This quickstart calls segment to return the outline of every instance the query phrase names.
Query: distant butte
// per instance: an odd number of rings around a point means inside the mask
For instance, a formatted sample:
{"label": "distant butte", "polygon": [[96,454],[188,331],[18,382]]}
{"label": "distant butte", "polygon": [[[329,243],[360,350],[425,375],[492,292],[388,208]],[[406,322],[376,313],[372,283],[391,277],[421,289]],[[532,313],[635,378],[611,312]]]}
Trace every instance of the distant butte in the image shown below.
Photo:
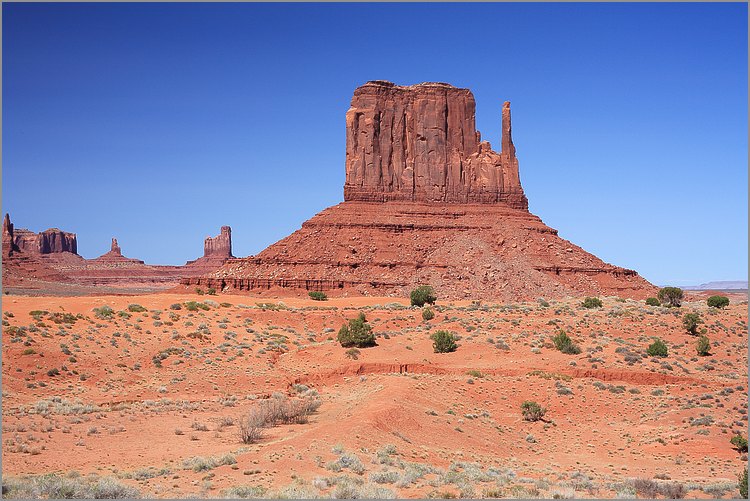
{"label": "distant butte", "polygon": [[213,287],[219,290],[263,290],[281,288],[351,292],[356,294],[405,295],[417,284],[432,284],[443,298],[485,298],[515,300],[587,295],[616,295],[624,297],[643,297],[655,288],[634,271],[610,265],[564,239],[528,210],[528,202],[522,188],[512,133],[510,103],[504,102],[499,112],[502,128],[501,151],[496,153],[475,128],[475,102],[471,91],[440,82],[403,86],[384,81],[371,81],[356,89],[346,116],[346,150],[344,202],[326,209],[302,224],[302,228],[253,257],[229,260],[215,272],[183,279],[183,285]]}
{"label": "distant butte", "polygon": [[208,273],[217,269],[232,257],[231,244],[231,228],[225,225],[217,237],[207,237],[204,243],[204,256],[183,266],[148,265],[141,260],[125,257],[116,238],[112,238],[110,251],[94,259],[86,259],[77,254],[77,236],[54,228],[38,233],[23,229],[16,229],[6,213],[3,224],[2,247],[3,258],[2,267],[4,289],[10,287],[19,292],[47,291],[52,290],[63,293],[67,290],[95,292],[104,285],[112,290],[127,289],[142,291],[163,290],[178,285],[183,278]]}

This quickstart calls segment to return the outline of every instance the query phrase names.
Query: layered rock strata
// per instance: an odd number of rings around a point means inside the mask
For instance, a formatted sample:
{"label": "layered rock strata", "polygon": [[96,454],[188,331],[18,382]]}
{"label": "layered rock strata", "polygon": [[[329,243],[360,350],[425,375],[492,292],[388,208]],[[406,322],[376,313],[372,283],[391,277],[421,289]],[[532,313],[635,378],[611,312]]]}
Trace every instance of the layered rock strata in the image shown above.
{"label": "layered rock strata", "polygon": [[611,265],[564,239],[530,212],[520,181],[518,161],[512,138],[510,103],[505,101],[501,109],[502,133],[500,153],[493,151],[489,143],[482,140],[475,126],[475,102],[471,91],[440,83],[427,83],[405,87],[375,80],[357,88],[346,116],[346,177],[343,203],[330,207],[302,224],[302,228],[253,257],[229,260],[215,272],[182,280],[184,285],[243,290],[286,288],[404,296],[418,284],[432,284],[443,298],[485,298],[511,301],[585,295],[614,295],[640,298],[655,288],[634,271]]}
{"label": "layered rock strata", "polygon": [[341,290],[359,294],[405,296],[417,284],[432,284],[446,298],[482,297],[513,301],[517,300],[571,296],[586,294],[639,297],[652,287],[635,272],[608,264],[559,236],[556,231],[528,212],[501,204],[443,204],[412,202],[344,202],[323,211],[304,223],[302,228],[253,257],[231,260],[215,272],[205,276],[186,279],[182,283],[216,289],[259,290],[279,288],[332,291]]}

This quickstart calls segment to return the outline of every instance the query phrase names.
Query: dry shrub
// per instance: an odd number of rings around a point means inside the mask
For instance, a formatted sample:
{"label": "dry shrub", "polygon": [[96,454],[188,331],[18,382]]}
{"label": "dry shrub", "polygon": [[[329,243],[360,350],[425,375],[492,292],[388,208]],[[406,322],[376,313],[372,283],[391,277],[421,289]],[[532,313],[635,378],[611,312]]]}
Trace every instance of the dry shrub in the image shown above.
{"label": "dry shrub", "polygon": [[289,399],[286,395],[276,393],[270,398],[262,401],[255,407],[240,422],[240,437],[243,443],[254,443],[262,438],[263,429],[281,424],[302,424],[307,422],[310,415],[317,411],[321,404],[319,399],[309,397]]}

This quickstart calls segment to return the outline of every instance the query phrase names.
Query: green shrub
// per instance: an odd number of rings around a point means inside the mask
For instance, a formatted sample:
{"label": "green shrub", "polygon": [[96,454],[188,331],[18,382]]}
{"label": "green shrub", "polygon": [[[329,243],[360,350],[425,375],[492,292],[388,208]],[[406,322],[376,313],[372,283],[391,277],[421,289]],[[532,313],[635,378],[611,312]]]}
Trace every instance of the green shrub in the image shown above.
{"label": "green shrub", "polygon": [[175,303],[170,305],[170,309],[175,310],[181,310],[182,308],[182,307],[179,303]]}
{"label": "green shrub", "polygon": [[128,311],[131,312],[144,312],[148,310],[144,307],[138,304],[131,304],[129,305],[128,306]]}
{"label": "green shrub", "polygon": [[375,346],[375,337],[372,331],[372,327],[368,324],[364,313],[360,312],[359,316],[354,319],[350,319],[347,324],[342,325],[337,338],[343,348],[355,347],[362,348]]}
{"label": "green shrub", "polygon": [[649,306],[661,306],[661,303],[658,298],[654,297],[650,297],[646,299],[645,303]]}
{"label": "green shrub", "polygon": [[427,304],[434,304],[437,299],[433,287],[426,285],[422,285],[411,291],[410,298],[412,306],[417,306],[421,307]]}
{"label": "green shrub", "polygon": [[27,349],[23,350],[22,355],[32,355],[36,353],[36,351],[32,348],[25,348]]}
{"label": "green shrub", "polygon": [[321,301],[326,301],[328,298],[326,294],[320,291],[311,291],[307,293],[312,300]]}
{"label": "green shrub", "polygon": [[456,351],[457,347],[454,335],[446,330],[439,330],[431,335],[430,337],[433,341],[433,348],[435,353],[447,353]]}
{"label": "green shrub", "polygon": [[748,499],[748,472],[747,468],[745,468],[739,478],[738,486],[742,499]]}
{"label": "green shrub", "polygon": [[668,354],[668,349],[666,344],[660,339],[656,339],[647,349],[647,354],[650,356],[666,357]]}
{"label": "green shrub", "polygon": [[114,314],[114,310],[108,305],[103,306],[98,308],[93,308],[93,312],[95,313],[95,317],[101,319],[107,320],[112,319]]}
{"label": "green shrub", "polygon": [[696,348],[698,356],[708,356],[710,353],[710,342],[707,336],[703,335],[698,339],[696,344]]}
{"label": "green shrub", "polygon": [[204,291],[200,288],[196,288],[196,290],[195,290],[198,295],[204,295]]}
{"label": "green shrub", "polygon": [[664,306],[671,307],[681,307],[681,302],[684,296],[682,289],[675,287],[665,287],[660,289],[657,295],[659,300]]}
{"label": "green shrub", "polygon": [[546,409],[540,406],[537,402],[531,401],[524,401],[521,406],[522,415],[525,420],[534,422],[541,420],[546,413]]}
{"label": "green shrub", "polygon": [[422,311],[422,316],[423,320],[428,321],[433,319],[435,315],[433,310],[429,307],[425,307]]}
{"label": "green shrub", "polygon": [[683,325],[685,329],[689,334],[693,335],[697,335],[698,333],[697,329],[699,324],[703,323],[703,322],[698,313],[686,313],[683,318]]}
{"label": "green shrub", "polygon": [[729,305],[730,301],[727,297],[718,295],[708,297],[707,304],[709,307],[722,308],[722,309]]}
{"label": "green shrub", "polygon": [[212,288],[208,288],[206,292],[209,295],[216,295],[217,293],[215,288],[211,287]]}
{"label": "green shrub", "polygon": [[199,309],[206,310],[210,310],[210,309],[209,305],[202,302],[190,301],[184,303],[185,306],[188,311],[198,311]]}
{"label": "green shrub", "polygon": [[586,297],[581,305],[585,308],[590,308],[588,309],[597,308],[601,308],[603,304],[601,300],[597,297]]}
{"label": "green shrub", "polygon": [[572,341],[565,331],[560,330],[557,335],[553,338],[553,342],[556,348],[563,353],[568,354],[577,354],[581,353],[580,347]]}
{"label": "green shrub", "polygon": [[731,438],[730,442],[739,452],[744,453],[748,452],[748,440],[740,434],[737,434]]}

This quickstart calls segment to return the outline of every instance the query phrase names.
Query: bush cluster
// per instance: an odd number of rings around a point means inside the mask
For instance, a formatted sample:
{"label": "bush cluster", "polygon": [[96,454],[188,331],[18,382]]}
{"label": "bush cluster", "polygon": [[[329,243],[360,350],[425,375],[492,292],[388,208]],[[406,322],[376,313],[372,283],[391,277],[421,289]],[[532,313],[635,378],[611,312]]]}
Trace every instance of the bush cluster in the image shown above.
{"label": "bush cluster", "polygon": [[455,336],[450,332],[443,330],[438,330],[429,337],[433,340],[433,348],[435,353],[447,353],[456,351],[457,347]]}
{"label": "bush cluster", "polygon": [[308,291],[308,295],[312,300],[319,301],[326,301],[328,298],[326,294],[320,291],[310,291],[309,293]]}
{"label": "bush cluster", "polygon": [[666,357],[668,354],[668,349],[666,344],[660,339],[656,339],[647,349],[647,354],[650,356]]}
{"label": "bush cluster", "polygon": [[313,397],[295,398],[290,398],[282,394],[275,394],[270,398],[262,401],[240,420],[239,427],[240,440],[244,443],[254,443],[261,439],[265,429],[279,424],[306,423],[310,415],[317,411],[322,402],[318,399]]}
{"label": "bush cluster", "polygon": [[108,305],[106,305],[96,308],[92,308],[96,318],[105,320],[112,319],[114,314],[114,310]]}
{"label": "bush cluster", "polygon": [[586,297],[581,305],[585,308],[590,308],[588,309],[597,308],[601,308],[603,305],[602,300],[597,297]]}
{"label": "bush cluster", "polygon": [[708,356],[710,353],[710,342],[707,336],[703,335],[697,340],[696,346],[696,351],[699,356]]}
{"label": "bush cluster", "polygon": [[521,411],[524,419],[533,422],[541,420],[546,413],[546,409],[540,406],[537,402],[531,401],[524,401],[521,406]]}
{"label": "bush cluster", "polygon": [[372,331],[372,327],[368,324],[364,313],[362,311],[357,318],[348,320],[348,324],[344,324],[339,331],[337,339],[341,346],[346,348],[353,347],[362,348],[376,346],[375,337]]}
{"label": "bush cluster", "polygon": [[437,299],[434,290],[431,286],[427,285],[423,285],[416,288],[417,289],[412,290],[410,295],[411,305],[421,307],[427,304],[434,304]]}
{"label": "bush cluster", "polygon": [[683,318],[683,325],[685,329],[689,334],[694,335],[698,335],[698,325],[703,323],[703,321],[698,313],[686,313]]}
{"label": "bush cluster", "polygon": [[645,303],[649,306],[661,306],[661,303],[658,298],[654,297],[650,297],[646,299]]}
{"label": "bush cluster", "polygon": [[684,296],[682,289],[675,287],[665,287],[660,289],[657,296],[662,305],[669,307],[681,307],[681,302]]}
{"label": "bush cluster", "polygon": [[189,301],[184,303],[185,306],[188,311],[197,311],[200,309],[205,310],[209,310],[210,308],[207,303],[193,301]]}
{"label": "bush cluster", "polygon": [[722,308],[722,309],[729,305],[730,301],[727,297],[718,295],[708,297],[707,304],[709,307]]}
{"label": "bush cluster", "polygon": [[147,309],[141,305],[137,304],[133,303],[135,304],[129,304],[127,310],[130,312],[143,312],[147,311]]}
{"label": "bush cluster", "polygon": [[740,434],[737,434],[731,438],[730,442],[739,452],[744,453],[748,453],[748,440]]}
{"label": "bush cluster", "polygon": [[581,353],[580,347],[569,337],[565,331],[560,330],[557,335],[553,337],[553,342],[556,348],[563,353],[568,354],[577,354]]}

